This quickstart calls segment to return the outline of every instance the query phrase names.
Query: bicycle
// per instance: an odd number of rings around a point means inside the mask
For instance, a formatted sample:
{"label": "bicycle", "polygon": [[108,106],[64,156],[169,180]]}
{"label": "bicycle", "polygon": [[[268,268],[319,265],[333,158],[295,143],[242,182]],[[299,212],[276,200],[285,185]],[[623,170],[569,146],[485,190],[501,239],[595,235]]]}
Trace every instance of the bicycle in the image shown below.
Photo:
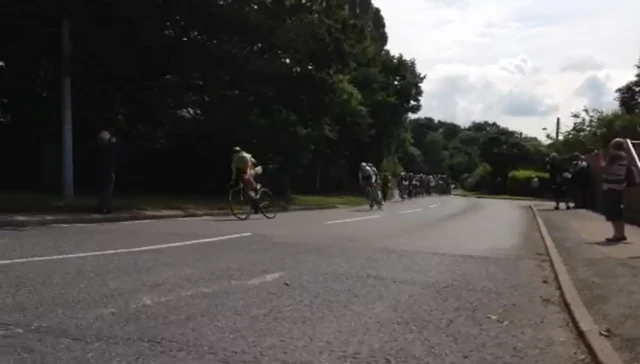
{"label": "bicycle", "polygon": [[381,210],[383,206],[383,202],[381,198],[377,188],[373,186],[371,186],[367,188],[367,197],[369,201],[370,210],[371,208],[372,210],[374,205],[378,207]]}
{"label": "bicycle", "polygon": [[[235,187],[230,187],[229,192],[229,207],[233,216],[240,220],[246,220],[250,217],[252,213],[260,213],[268,219],[272,219],[276,217],[278,203],[270,190],[258,183],[256,189],[257,205],[253,204],[251,199],[245,190],[243,183]],[[262,167],[256,167],[254,170],[254,176],[262,174]],[[247,209],[242,213],[243,206]]]}

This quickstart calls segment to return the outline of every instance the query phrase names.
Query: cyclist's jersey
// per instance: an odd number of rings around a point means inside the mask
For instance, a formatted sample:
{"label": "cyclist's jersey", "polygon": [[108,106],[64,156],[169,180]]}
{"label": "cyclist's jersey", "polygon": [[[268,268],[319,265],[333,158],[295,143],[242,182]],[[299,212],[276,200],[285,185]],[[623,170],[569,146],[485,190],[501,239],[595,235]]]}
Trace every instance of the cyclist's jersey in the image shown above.
{"label": "cyclist's jersey", "polygon": [[251,155],[245,152],[238,152],[234,157],[232,161],[232,168],[234,169],[239,168],[237,169],[247,170],[252,165],[252,161],[253,159]]}
{"label": "cyclist's jersey", "polygon": [[247,174],[255,164],[257,164],[256,160],[249,154],[243,151],[233,156],[231,168],[232,170],[232,179]]}
{"label": "cyclist's jersey", "polygon": [[369,167],[365,167],[364,170],[362,167],[359,171],[359,180],[360,182],[364,181],[371,182],[373,179],[373,172]]}
{"label": "cyclist's jersey", "polygon": [[376,183],[380,181],[379,175],[377,169],[374,167],[370,167],[371,170],[374,177],[374,180]]}

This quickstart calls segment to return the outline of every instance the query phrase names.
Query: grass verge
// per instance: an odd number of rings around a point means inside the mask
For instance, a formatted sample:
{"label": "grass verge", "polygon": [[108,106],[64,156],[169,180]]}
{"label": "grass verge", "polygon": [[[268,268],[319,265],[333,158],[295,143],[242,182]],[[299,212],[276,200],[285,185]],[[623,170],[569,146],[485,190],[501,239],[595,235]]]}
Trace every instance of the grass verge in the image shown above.
{"label": "grass verge", "polygon": [[465,191],[460,190],[453,194],[458,196],[467,197],[483,198],[490,199],[512,200],[529,201],[547,201],[543,198],[530,197],[522,196],[500,195],[481,194],[481,193]]}
{"label": "grass verge", "polygon": [[367,202],[363,197],[350,195],[294,195],[291,205],[294,206],[314,206],[323,207],[336,206],[343,207],[359,206],[367,204]]}
{"label": "grass verge", "polygon": [[[182,196],[176,195],[116,195],[113,202],[114,211],[140,211],[163,210],[177,210],[181,211],[192,210],[228,210],[227,196],[191,195]],[[78,196],[70,201],[66,201],[59,196],[48,194],[24,193],[15,193],[1,192],[0,197],[0,213],[39,213],[54,214],[88,212],[92,210],[96,202],[96,198],[91,196]],[[335,195],[326,196],[308,195],[294,195],[289,207],[324,207],[347,206],[358,206],[366,203],[363,197]]]}

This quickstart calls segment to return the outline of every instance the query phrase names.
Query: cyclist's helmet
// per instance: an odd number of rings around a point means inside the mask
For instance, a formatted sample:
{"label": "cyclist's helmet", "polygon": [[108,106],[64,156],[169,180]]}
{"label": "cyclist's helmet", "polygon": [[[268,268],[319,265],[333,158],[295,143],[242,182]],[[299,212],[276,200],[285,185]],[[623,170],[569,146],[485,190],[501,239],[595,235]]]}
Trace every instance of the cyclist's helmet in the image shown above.
{"label": "cyclist's helmet", "polygon": [[367,167],[367,163],[363,162],[360,164],[360,168],[363,169]]}
{"label": "cyclist's helmet", "polygon": [[236,146],[237,147],[233,147],[232,150],[232,152],[233,154],[238,153],[242,151],[241,148],[240,148]]}

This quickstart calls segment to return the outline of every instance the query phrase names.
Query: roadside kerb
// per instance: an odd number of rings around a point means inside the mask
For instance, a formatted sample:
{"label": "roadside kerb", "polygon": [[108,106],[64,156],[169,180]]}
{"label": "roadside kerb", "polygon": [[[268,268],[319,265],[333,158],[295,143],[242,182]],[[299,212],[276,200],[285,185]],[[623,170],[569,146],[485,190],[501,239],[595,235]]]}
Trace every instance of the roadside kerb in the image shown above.
{"label": "roadside kerb", "polygon": [[593,318],[584,305],[574,284],[570,277],[553,241],[547,230],[534,205],[529,205],[533,213],[541,236],[545,244],[546,249],[551,261],[554,272],[562,294],[563,299],[574,324],[577,329],[595,361],[599,364],[623,364],[618,354],[604,337],[600,335],[600,331]]}
{"label": "roadside kerb", "polygon": [[[215,217],[232,216],[228,210],[191,211],[167,211],[141,212],[143,211],[121,213],[115,212],[111,214],[104,215],[100,214],[80,214],[40,215],[18,214],[20,217],[13,217],[9,216],[5,217],[0,216],[0,228],[5,227],[24,227],[43,226],[57,224],[81,224],[104,223],[147,220],[174,219],[179,218]],[[280,212],[288,212],[333,209],[342,207],[334,204],[333,206],[295,206],[283,208]]]}

